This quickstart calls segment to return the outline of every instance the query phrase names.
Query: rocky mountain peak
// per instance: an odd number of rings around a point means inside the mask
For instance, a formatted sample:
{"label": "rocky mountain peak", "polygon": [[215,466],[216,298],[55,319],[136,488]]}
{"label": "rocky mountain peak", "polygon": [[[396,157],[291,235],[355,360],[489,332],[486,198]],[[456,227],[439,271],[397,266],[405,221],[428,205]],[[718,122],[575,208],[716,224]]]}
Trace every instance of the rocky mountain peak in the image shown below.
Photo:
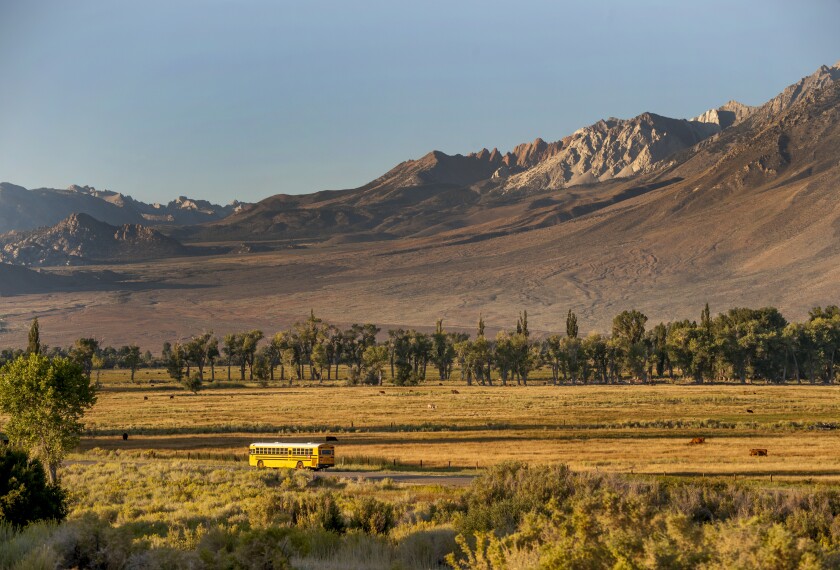
{"label": "rocky mountain peak", "polygon": [[717,125],[722,130],[730,127],[741,122],[752,114],[757,108],[746,105],[734,100],[731,100],[722,106],[715,109],[711,109],[700,115],[691,119],[691,121]]}
{"label": "rocky mountain peak", "polygon": [[765,117],[775,115],[789,108],[801,98],[808,94],[821,89],[830,84],[840,79],[840,62],[831,67],[823,65],[812,74],[789,86],[778,95],[760,107],[758,111]]}
{"label": "rocky mountain peak", "polygon": [[115,226],[99,221],[84,213],[73,213],[56,225],[25,232],[11,232],[0,236],[0,262],[29,266],[62,265],[76,265],[100,261],[140,260],[184,254],[184,247],[178,242],[161,234],[152,228],[137,224],[126,224]]}

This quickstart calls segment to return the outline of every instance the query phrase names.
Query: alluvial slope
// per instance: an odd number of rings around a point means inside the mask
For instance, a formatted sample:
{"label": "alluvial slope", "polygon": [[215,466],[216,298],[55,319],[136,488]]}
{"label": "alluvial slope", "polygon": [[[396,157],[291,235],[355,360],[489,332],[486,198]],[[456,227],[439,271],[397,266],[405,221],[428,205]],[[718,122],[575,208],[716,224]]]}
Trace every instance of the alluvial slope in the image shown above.
{"label": "alluvial slope", "polygon": [[118,227],[96,220],[85,214],[73,214],[66,219],[51,227],[25,232],[11,232],[0,236],[0,261],[19,265],[34,266],[61,265],[76,265],[94,262],[111,261],[144,260],[185,254],[186,250],[181,244],[148,227],[135,224],[126,224]]}

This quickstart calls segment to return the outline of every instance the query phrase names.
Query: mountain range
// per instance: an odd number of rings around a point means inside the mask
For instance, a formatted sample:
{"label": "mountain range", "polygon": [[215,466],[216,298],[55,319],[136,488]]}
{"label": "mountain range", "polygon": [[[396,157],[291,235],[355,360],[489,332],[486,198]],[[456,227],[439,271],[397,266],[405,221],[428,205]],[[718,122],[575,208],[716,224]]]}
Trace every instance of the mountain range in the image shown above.
{"label": "mountain range", "polygon": [[531,197],[549,192],[549,199],[561,202],[550,219],[567,219],[575,208],[586,212],[616,200],[610,191],[604,196],[604,183],[646,178],[668,166],[669,159],[686,150],[699,149],[698,142],[714,140],[751,118],[749,131],[773,120],[804,97],[840,79],[840,66],[824,66],[758,108],[731,101],[689,120],[674,119],[647,112],[630,119],[605,119],[552,143],[540,139],[520,145],[506,153],[486,149],[463,156],[433,151],[418,159],[403,162],[369,184],[352,190],[328,191],[304,195],[278,195],[242,208],[233,215],[204,225],[175,231],[175,235],[187,239],[314,239],[336,238],[342,241],[365,241],[430,235],[495,219],[511,227],[510,204],[516,202],[539,209],[540,201],[534,205]]}
{"label": "mountain range", "polygon": [[[73,311],[73,333],[86,326],[120,330],[114,315],[131,307],[139,320],[135,325],[155,344],[169,334],[259,326],[272,330],[312,309],[332,321],[422,326],[444,317],[451,326],[470,328],[480,311],[489,323],[511,323],[520,309],[527,309],[535,330],[558,330],[558,320],[570,308],[577,312],[585,330],[608,330],[612,315],[625,308],[639,308],[655,321],[692,317],[707,300],[716,311],[739,305],[775,305],[792,318],[801,318],[812,305],[836,303],[840,254],[840,64],[822,67],[758,107],[732,101],[684,121],[647,112],[630,119],[605,119],[551,143],[538,139],[503,153],[495,149],[453,156],[438,151],[404,162],[363,187],[301,195],[278,195],[239,208],[225,217],[194,225],[162,225],[156,229],[190,246],[171,241],[172,253],[160,249],[162,260],[128,266],[133,279],[177,288],[177,292],[151,286],[110,300],[100,297],[80,311],[77,299],[50,298],[55,316]],[[260,242],[260,248],[240,247],[233,255],[174,258],[197,243]],[[133,253],[114,257],[127,264]]]}
{"label": "mountain range", "polygon": [[26,230],[53,225],[75,213],[87,214],[98,220],[115,225],[128,224],[143,224],[160,226],[197,224],[221,219],[243,208],[242,202],[234,201],[223,207],[204,200],[195,200],[182,196],[165,204],[148,204],[121,193],[84,186],[72,185],[65,189],[42,188],[30,190],[4,181],[0,186],[0,233],[16,230]]}

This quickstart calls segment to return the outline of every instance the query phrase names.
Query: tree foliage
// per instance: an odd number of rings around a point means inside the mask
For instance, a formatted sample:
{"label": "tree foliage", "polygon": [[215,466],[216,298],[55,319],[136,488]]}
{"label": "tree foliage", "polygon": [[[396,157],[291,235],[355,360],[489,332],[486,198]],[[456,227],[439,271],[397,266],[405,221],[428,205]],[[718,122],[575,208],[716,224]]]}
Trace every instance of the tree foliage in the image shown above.
{"label": "tree foliage", "polygon": [[77,445],[83,426],[81,420],[84,414],[96,401],[96,389],[78,363],[63,357],[53,359],[34,353],[18,358],[0,369],[0,411],[10,417],[4,428],[12,443],[28,450],[34,456],[43,461],[49,473],[51,483],[56,481],[57,469],[66,453]]}
{"label": "tree foliage", "polygon": [[8,446],[0,446],[0,524],[6,523],[20,528],[31,522],[41,520],[61,520],[65,518],[67,511],[64,491],[57,485],[49,483],[42,464],[37,460],[29,458],[26,453]]}

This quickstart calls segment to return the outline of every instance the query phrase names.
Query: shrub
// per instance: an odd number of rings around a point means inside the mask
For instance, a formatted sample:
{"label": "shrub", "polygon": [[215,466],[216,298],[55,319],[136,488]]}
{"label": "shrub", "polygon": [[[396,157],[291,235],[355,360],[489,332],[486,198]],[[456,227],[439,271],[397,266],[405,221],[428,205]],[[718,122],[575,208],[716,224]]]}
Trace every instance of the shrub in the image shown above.
{"label": "shrub", "polygon": [[477,478],[464,497],[467,512],[460,518],[458,526],[461,533],[470,534],[477,532],[495,531],[502,534],[508,534],[514,530],[524,514],[534,510],[544,512],[554,504],[562,501],[574,492],[574,480],[570,470],[564,465],[542,466],[531,467],[525,464],[516,462],[507,462],[490,468],[485,474]]}
{"label": "shrub", "polygon": [[66,515],[65,494],[58,485],[49,484],[42,464],[36,460],[28,458],[26,453],[5,446],[0,449],[0,523],[4,522],[16,526],[23,526],[35,520],[62,520]]}
{"label": "shrub", "polygon": [[360,529],[366,533],[375,535],[380,534],[386,534],[395,526],[396,520],[394,506],[390,503],[383,502],[371,497],[366,497],[356,501],[353,507],[350,523],[351,527]]}
{"label": "shrub", "polygon": [[184,388],[196,394],[201,390],[202,386],[202,381],[200,377],[197,372],[193,372],[190,376],[183,379],[182,382]]}
{"label": "shrub", "polygon": [[236,568],[262,570],[284,570],[291,569],[289,562],[289,543],[285,529],[269,528],[252,530],[242,535],[232,556]]}

